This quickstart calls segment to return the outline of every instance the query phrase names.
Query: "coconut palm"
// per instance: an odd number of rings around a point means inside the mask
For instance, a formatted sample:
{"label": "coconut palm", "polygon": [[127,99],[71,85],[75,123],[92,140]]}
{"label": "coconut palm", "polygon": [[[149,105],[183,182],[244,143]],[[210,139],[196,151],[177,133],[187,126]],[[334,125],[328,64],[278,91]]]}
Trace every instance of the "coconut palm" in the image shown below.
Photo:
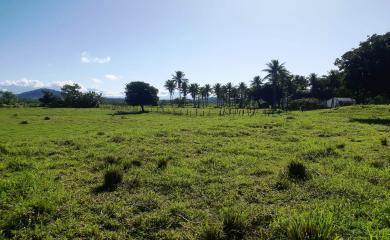
{"label": "coconut palm", "polygon": [[271,82],[273,89],[273,108],[275,108],[276,104],[276,98],[278,85],[280,85],[281,78],[282,76],[286,76],[288,72],[284,65],[284,63],[279,63],[279,61],[277,60],[270,60],[272,61],[266,64],[267,68],[262,71],[264,71],[268,73],[265,79],[267,79]]}
{"label": "coconut palm", "polygon": [[247,96],[247,92],[248,92],[246,84],[244,82],[240,82],[237,88],[238,92],[239,103],[239,107],[242,108],[244,106],[244,102]]}
{"label": "coconut palm", "polygon": [[182,83],[187,80],[189,80],[185,78],[185,73],[182,71],[176,71],[175,74],[172,74],[172,80],[174,80],[177,88],[179,92],[179,99],[181,99],[182,87]]}
{"label": "coconut palm", "polygon": [[229,108],[231,105],[231,100],[233,87],[231,82],[229,82],[225,85],[226,89],[226,97],[228,102]]}
{"label": "coconut palm", "polygon": [[199,92],[199,85],[195,83],[192,84],[191,83],[188,90],[193,100],[194,107],[196,107],[196,97],[198,96]]}
{"label": "coconut palm", "polygon": [[206,106],[208,106],[208,99],[212,89],[210,85],[211,84],[205,84],[204,88],[204,92],[205,98]]}
{"label": "coconut palm", "polygon": [[251,82],[251,87],[260,88],[262,84],[262,80],[260,76],[255,76]]}
{"label": "coconut palm", "polygon": [[183,95],[183,101],[185,105],[187,99],[186,98],[189,89],[188,88],[188,80],[186,79],[184,80],[183,81],[181,85],[181,87]]}
{"label": "coconut palm", "polygon": [[164,86],[168,91],[170,95],[170,102],[172,105],[172,97],[174,93],[175,87],[176,87],[175,82],[174,80],[167,80],[164,85]]}
{"label": "coconut palm", "polygon": [[216,97],[217,102],[217,106],[221,105],[220,104],[220,101],[222,96],[220,95],[222,94],[221,89],[221,84],[219,83],[215,84],[213,87],[213,91]]}

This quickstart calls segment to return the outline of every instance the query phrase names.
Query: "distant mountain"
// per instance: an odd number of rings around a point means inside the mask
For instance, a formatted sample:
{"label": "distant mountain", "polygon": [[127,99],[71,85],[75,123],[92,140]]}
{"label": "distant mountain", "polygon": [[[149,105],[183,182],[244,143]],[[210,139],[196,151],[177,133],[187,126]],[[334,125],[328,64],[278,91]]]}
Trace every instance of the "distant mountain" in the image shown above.
{"label": "distant mountain", "polygon": [[41,89],[38,89],[17,94],[17,96],[19,99],[28,100],[36,100],[42,97],[45,91],[51,92],[54,96],[60,97],[61,96],[61,92],[56,90],[44,88],[39,88]]}

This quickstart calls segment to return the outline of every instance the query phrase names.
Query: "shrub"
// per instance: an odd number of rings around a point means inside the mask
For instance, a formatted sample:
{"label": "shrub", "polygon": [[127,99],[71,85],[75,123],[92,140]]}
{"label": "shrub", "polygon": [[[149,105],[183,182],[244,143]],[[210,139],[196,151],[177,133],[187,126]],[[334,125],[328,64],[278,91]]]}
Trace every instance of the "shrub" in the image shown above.
{"label": "shrub", "polygon": [[46,120],[50,120],[50,117],[47,116],[43,119]]}
{"label": "shrub", "polygon": [[219,226],[212,225],[208,225],[204,226],[202,231],[199,237],[199,240],[222,240],[223,238],[223,233]]}
{"label": "shrub", "polygon": [[224,211],[223,218],[223,232],[225,236],[225,238],[231,240],[235,240],[244,239],[248,226],[247,220],[248,220],[247,216],[242,212],[238,212],[240,211],[232,209],[228,209]]}
{"label": "shrub", "polygon": [[113,190],[121,183],[122,183],[123,178],[123,174],[119,169],[115,168],[109,168],[104,175],[104,188],[108,190]]}
{"label": "shrub", "polygon": [[290,179],[303,181],[308,179],[308,173],[304,164],[299,162],[298,162],[293,161],[288,164],[287,169],[288,176]]}
{"label": "shrub", "polygon": [[329,214],[325,214],[322,212],[312,212],[310,213],[305,213],[301,215],[294,217],[289,223],[287,227],[287,233],[288,239],[295,240],[311,240],[309,239],[318,240],[332,240],[339,239],[335,232],[334,227],[332,221],[332,216]]}
{"label": "shrub", "polygon": [[28,121],[24,120],[19,123],[21,124],[28,124]]}

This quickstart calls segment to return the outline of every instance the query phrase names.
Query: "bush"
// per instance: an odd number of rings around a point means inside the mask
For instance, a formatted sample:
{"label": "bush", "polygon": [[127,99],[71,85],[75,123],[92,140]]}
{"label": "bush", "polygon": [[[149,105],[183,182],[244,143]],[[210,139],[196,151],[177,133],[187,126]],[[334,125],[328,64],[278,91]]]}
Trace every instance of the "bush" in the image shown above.
{"label": "bush", "polygon": [[233,240],[235,240],[244,239],[248,226],[247,220],[248,220],[247,216],[244,213],[237,210],[229,209],[228,209],[224,211],[223,220],[223,231],[226,239]]}
{"label": "bush", "polygon": [[288,110],[308,110],[321,109],[326,107],[322,104],[321,103],[319,99],[313,98],[303,98],[301,99],[293,100],[289,102]]}
{"label": "bush", "polygon": [[28,124],[28,121],[24,120],[19,123],[21,124]]}
{"label": "bush", "polygon": [[119,169],[115,168],[109,168],[104,175],[104,188],[108,190],[114,190],[123,180],[123,174]]}
{"label": "bush", "polygon": [[50,117],[47,116],[43,119],[46,120],[50,120]]}
{"label": "bush", "polygon": [[287,169],[288,176],[290,179],[302,181],[307,180],[309,176],[308,175],[305,165],[302,163],[293,161],[288,164]]}
{"label": "bush", "polygon": [[287,227],[287,233],[288,239],[295,240],[311,240],[309,239],[318,240],[332,240],[339,239],[335,232],[334,227],[332,223],[332,216],[329,214],[325,214],[322,212],[312,212],[310,213],[305,213],[301,215],[294,217],[289,223]]}

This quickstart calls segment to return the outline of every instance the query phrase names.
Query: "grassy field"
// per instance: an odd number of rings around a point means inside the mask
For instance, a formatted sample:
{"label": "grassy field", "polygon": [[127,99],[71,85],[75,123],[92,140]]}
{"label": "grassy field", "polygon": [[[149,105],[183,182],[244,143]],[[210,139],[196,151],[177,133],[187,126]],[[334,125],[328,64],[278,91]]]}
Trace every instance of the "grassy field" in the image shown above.
{"label": "grassy field", "polygon": [[258,113],[253,116],[222,116],[214,115],[198,117],[154,112],[142,114],[120,113],[110,109],[58,109],[24,108],[0,109],[0,238],[32,239],[207,239],[303,239],[305,234],[314,239],[390,239],[390,106],[353,106],[344,108],[268,115]]}

